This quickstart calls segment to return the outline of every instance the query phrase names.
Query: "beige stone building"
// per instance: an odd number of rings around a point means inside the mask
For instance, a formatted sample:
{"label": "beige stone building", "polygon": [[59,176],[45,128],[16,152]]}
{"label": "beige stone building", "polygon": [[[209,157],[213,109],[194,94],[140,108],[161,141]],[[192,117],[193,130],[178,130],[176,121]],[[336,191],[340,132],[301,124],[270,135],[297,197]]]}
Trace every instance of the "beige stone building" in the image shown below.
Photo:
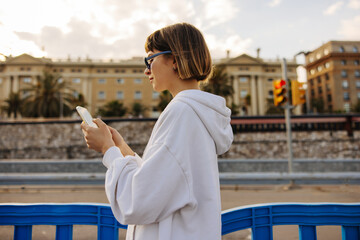
{"label": "beige stone building", "polygon": [[[229,58],[223,59],[217,62],[217,65],[224,66],[227,74],[230,77],[234,91],[233,101],[239,108],[240,115],[265,115],[266,112],[269,106],[268,102],[273,100],[273,80],[282,79],[282,60],[278,59],[265,60],[259,57],[259,50],[258,52],[258,56],[254,57],[244,54],[234,58]],[[297,74],[296,69],[298,65],[295,60],[287,60],[287,77],[292,80],[297,80]],[[250,98],[250,102],[246,100]],[[298,110],[296,114],[300,114]]]}
{"label": "beige stone building", "polygon": [[310,102],[316,100],[322,99],[324,103],[324,112],[334,112],[343,111],[347,112],[351,111],[351,107],[355,105],[360,98],[360,67],[359,63],[360,59],[360,41],[329,41],[311,52],[306,54],[306,65],[308,86],[308,91]]}
{"label": "beige stone building", "polygon": [[62,75],[60,81],[64,81],[68,83],[73,90],[72,94],[76,96],[81,93],[84,97],[90,111],[95,114],[99,108],[109,101],[118,100],[130,109],[134,102],[138,102],[147,107],[146,117],[155,117],[159,114],[155,109],[159,100],[159,94],[153,91],[152,87],[144,73],[145,66],[143,58],[134,58],[129,60],[115,61],[96,61],[89,59],[80,59],[74,60],[70,59],[62,60],[54,60],[46,58],[35,58],[26,54],[15,57],[8,57],[5,62],[0,62],[0,104],[6,99],[11,91],[16,92],[20,91],[22,96],[27,94],[22,90],[28,84],[35,83],[37,77],[43,75],[43,70]]}
{"label": "beige stone building", "polygon": [[[4,100],[8,98],[11,91],[16,92],[20,92],[22,96],[28,94],[22,90],[26,85],[35,83],[38,76],[42,75],[44,70],[61,75],[60,81],[64,81],[71,85],[73,95],[76,96],[81,93],[84,97],[90,111],[95,114],[99,108],[108,102],[114,100],[118,100],[123,103],[126,107],[130,108],[134,102],[138,102],[147,107],[146,117],[157,117],[160,113],[156,110],[159,100],[159,94],[152,89],[152,87],[144,73],[145,66],[143,58],[136,58],[118,61],[113,60],[107,61],[97,61],[89,59],[75,59],[58,60],[46,58],[36,58],[27,54],[24,54],[16,57],[7,57],[5,61],[0,62],[0,105],[2,105]],[[232,84],[235,91],[232,99],[235,104],[239,106],[239,111],[241,115],[264,115],[268,107],[268,99],[273,99],[272,86],[272,80],[282,78],[282,70],[280,60],[265,60],[259,57],[254,57],[244,54],[234,58],[228,58],[214,61],[216,65],[223,65],[227,74],[231,79]],[[296,62],[292,60],[288,61],[288,78],[292,79],[296,79]],[[250,97],[250,103],[245,102]]]}

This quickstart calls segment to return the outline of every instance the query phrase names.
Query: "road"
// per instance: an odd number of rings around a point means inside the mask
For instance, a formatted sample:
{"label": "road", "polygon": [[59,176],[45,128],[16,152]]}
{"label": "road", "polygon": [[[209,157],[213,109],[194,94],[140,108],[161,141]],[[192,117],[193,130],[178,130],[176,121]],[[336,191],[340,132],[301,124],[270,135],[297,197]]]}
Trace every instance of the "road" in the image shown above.
{"label": "road", "polygon": [[[349,203],[360,202],[360,186],[356,185],[302,185],[290,190],[286,189],[284,185],[223,185],[221,190],[222,204],[222,209],[225,210],[235,207],[253,204],[277,202],[338,202]],[[59,203],[82,202],[108,203],[103,186],[99,185],[68,185],[64,186],[58,185],[28,185],[26,186],[0,186],[0,202],[21,203],[55,202]],[[281,226],[279,227],[274,227],[274,239],[279,240],[287,240],[298,239],[297,226]],[[91,226],[74,226],[74,239],[85,239],[87,240],[96,239],[96,228]],[[335,240],[341,239],[341,228],[337,227],[318,227],[318,239]],[[40,240],[54,239],[54,234],[55,228],[51,226],[37,226],[33,228],[33,239]],[[245,230],[224,236],[222,240],[249,239],[250,231]],[[0,226],[0,239],[12,239],[12,227],[8,227]],[[121,229],[120,234],[120,239],[124,239],[125,232]]]}

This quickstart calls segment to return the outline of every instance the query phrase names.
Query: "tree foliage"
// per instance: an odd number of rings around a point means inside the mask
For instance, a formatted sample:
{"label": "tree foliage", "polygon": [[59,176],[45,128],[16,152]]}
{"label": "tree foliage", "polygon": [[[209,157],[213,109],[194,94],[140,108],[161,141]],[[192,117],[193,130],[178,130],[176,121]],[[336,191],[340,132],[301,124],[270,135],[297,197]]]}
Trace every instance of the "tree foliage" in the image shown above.
{"label": "tree foliage", "polygon": [[61,108],[64,116],[70,115],[73,109],[72,102],[73,96],[69,93],[71,90],[64,81],[60,82],[61,75],[54,75],[49,72],[44,71],[42,76],[39,77],[34,85],[32,85],[27,88],[21,89],[28,93],[28,96],[25,97],[22,108],[22,115],[26,117],[43,117],[47,118],[52,117],[59,117],[61,114]]}
{"label": "tree foliage", "polygon": [[166,90],[166,91],[161,92],[159,96],[159,101],[158,106],[157,106],[159,111],[163,111],[166,107],[168,104],[172,99],[173,98],[169,91]]}
{"label": "tree foliage", "polygon": [[1,109],[4,113],[5,111],[8,117],[10,117],[13,113],[13,117],[16,119],[18,115],[21,111],[21,107],[23,102],[21,98],[19,93],[15,93],[11,92],[9,95],[9,96],[5,101],[4,100],[5,104]]}
{"label": "tree foliage", "polygon": [[124,116],[127,112],[127,108],[125,107],[124,107],[123,103],[120,102],[116,100],[112,101],[111,101],[106,104],[98,110],[97,115],[99,115],[103,117],[120,117]]}
{"label": "tree foliage", "polygon": [[214,67],[213,75],[211,77],[206,83],[201,86],[202,90],[208,92],[227,98],[233,95],[234,91],[229,78],[225,71],[224,72],[225,68],[221,66],[217,67]]}

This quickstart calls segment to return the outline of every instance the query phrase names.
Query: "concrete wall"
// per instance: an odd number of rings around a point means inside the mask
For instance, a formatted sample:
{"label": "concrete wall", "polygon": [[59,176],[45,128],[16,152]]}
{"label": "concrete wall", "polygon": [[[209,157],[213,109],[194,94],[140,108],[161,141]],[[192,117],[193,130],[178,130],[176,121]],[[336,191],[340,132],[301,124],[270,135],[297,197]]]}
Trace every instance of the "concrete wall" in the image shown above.
{"label": "concrete wall", "polygon": [[[0,159],[86,159],[101,158],[101,154],[87,148],[83,138],[79,123],[56,123],[52,124],[26,124],[0,125]],[[360,132],[355,131],[353,137],[348,137],[346,131],[340,131],[332,132],[326,131],[308,132],[293,132],[293,144],[294,158],[298,158],[305,159],[309,158],[324,159],[360,159]],[[286,132],[255,132],[253,133],[239,133],[235,135],[233,144],[228,152],[221,156],[221,158],[236,159],[287,159]],[[108,124],[119,130],[130,146],[141,156],[148,140],[155,122],[151,121],[125,121],[123,122],[115,122]]]}

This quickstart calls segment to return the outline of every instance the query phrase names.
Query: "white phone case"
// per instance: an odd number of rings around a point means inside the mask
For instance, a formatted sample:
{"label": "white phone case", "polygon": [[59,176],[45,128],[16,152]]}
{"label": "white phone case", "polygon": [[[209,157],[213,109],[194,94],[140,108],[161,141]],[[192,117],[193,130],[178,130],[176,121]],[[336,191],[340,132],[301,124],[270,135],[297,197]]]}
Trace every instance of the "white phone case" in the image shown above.
{"label": "white phone case", "polygon": [[83,121],[89,125],[89,126],[97,128],[99,127],[93,122],[93,119],[91,115],[87,109],[83,107],[79,106],[77,106],[76,109]]}

